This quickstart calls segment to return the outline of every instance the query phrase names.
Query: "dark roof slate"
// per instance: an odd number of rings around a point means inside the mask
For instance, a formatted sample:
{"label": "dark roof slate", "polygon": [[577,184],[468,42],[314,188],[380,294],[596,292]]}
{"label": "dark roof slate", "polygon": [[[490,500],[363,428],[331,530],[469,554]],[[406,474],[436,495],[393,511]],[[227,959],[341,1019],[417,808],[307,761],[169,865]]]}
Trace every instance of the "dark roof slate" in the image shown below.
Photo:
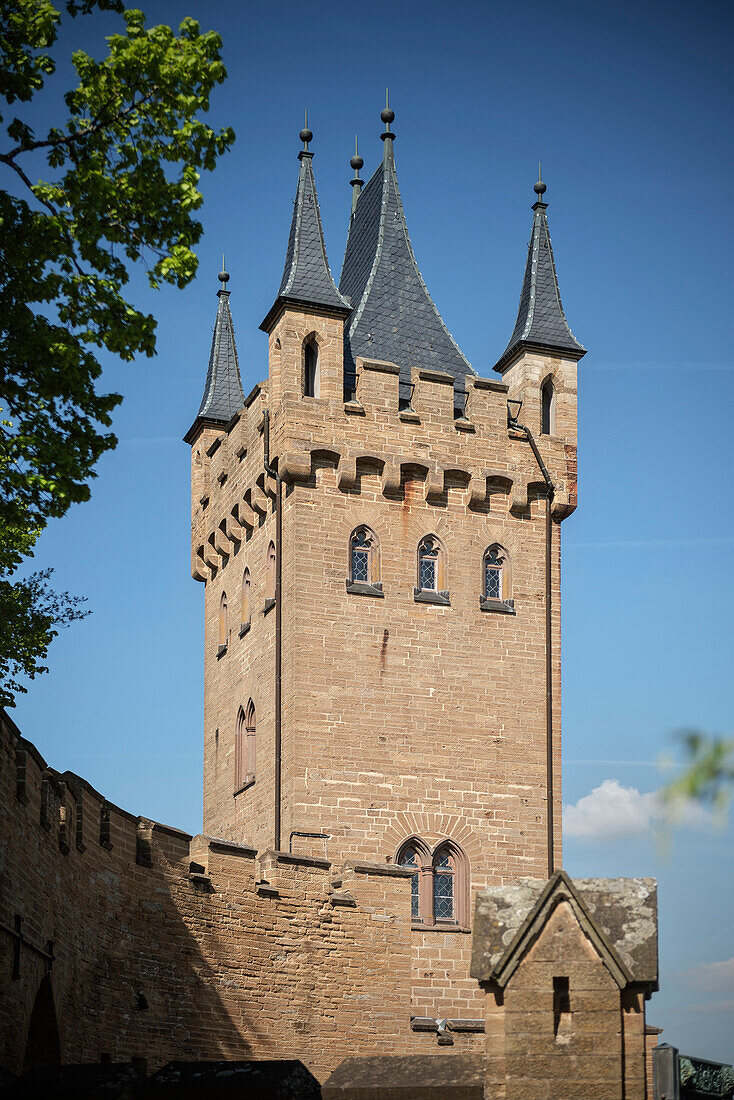
{"label": "dark roof slate", "polygon": [[301,163],[283,275],[276,302],[286,299],[319,305],[343,311],[349,310],[349,304],[337,289],[328,264],[314,176],[311,162],[313,154],[305,150],[299,154]]}
{"label": "dark roof slate", "polygon": [[244,406],[245,398],[240,377],[233,322],[229,304],[229,291],[221,288],[218,292],[219,301],[213,335],[206,381],[203,398],[196,419],[205,419],[227,423]]}
{"label": "dark roof slate", "polygon": [[410,380],[411,367],[441,370],[453,375],[462,391],[464,377],[475,372],[452,337],[431,298],[414,256],[399,190],[392,145],[392,133],[385,136],[384,159],[362,191],[351,219],[339,289],[350,298],[354,311],[347,325],[345,343],[345,374],[352,379],[358,356],[394,363],[400,367],[401,390]]}
{"label": "dark roof slate", "polygon": [[560,351],[572,358],[581,359],[586,350],[575,338],[567,322],[561,300],[546,213],[547,204],[539,200],[533,205],[534,217],[516,323],[508,345],[495,367],[501,373],[525,346]]}

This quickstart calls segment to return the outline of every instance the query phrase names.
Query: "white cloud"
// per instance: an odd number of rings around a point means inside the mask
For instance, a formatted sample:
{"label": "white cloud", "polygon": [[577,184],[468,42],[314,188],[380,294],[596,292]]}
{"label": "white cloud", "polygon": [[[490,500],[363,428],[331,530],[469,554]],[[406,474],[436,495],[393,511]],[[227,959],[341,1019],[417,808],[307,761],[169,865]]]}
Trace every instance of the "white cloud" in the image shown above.
{"label": "white cloud", "polygon": [[[563,828],[565,835],[593,841],[614,841],[622,839],[639,838],[651,835],[657,826],[671,825],[669,812],[662,802],[658,791],[641,793],[637,788],[622,785],[617,779],[606,779],[589,794],[579,799],[575,804],[565,805],[563,811]],[[711,814],[701,807],[691,804],[676,810],[673,824],[695,828],[708,828],[712,823]]]}
{"label": "white cloud", "polygon": [[693,986],[706,992],[728,995],[734,997],[734,957],[725,960],[709,963],[702,963],[695,966],[685,972],[686,979]]}

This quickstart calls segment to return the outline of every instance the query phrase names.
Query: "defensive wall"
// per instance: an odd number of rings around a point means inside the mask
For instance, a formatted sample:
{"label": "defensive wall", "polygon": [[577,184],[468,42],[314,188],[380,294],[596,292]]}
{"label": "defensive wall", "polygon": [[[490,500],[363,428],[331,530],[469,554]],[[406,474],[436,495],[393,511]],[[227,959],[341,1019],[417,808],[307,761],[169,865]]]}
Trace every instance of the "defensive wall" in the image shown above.
{"label": "defensive wall", "polygon": [[[150,1071],[172,1060],[299,1058],[322,1080],[347,1054],[437,1052],[436,1025],[424,1020],[425,1031],[411,1029],[411,997],[416,978],[411,961],[410,884],[406,870],[350,860],[339,870],[326,860],[252,848],[183,832],[133,815],[109,802],[81,777],[52,769],[4,712],[0,716],[0,784],[3,812],[0,834],[0,960],[3,994],[0,1000],[0,1064],[15,1073],[44,1056],[44,1043],[53,1045],[53,1022],[39,1016],[39,989],[52,992],[62,1063],[136,1060]],[[455,1031],[456,1048],[481,1050],[483,1034]]]}

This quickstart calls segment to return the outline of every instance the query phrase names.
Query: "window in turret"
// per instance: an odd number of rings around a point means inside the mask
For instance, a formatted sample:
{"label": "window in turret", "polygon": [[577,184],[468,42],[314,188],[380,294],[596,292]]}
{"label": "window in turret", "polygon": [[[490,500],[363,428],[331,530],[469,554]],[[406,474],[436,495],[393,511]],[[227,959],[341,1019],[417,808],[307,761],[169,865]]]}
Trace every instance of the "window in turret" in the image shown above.
{"label": "window in turret", "polygon": [[347,582],[347,591],[356,594],[382,596],[382,585],[380,579],[379,543],[375,534],[368,526],[361,525],[351,533],[349,548],[349,576]]}
{"label": "window in turret", "polygon": [[317,343],[310,337],[305,342],[303,348],[303,392],[305,396],[314,397],[319,397],[320,381],[319,358]]}
{"label": "window in turret", "polygon": [[420,602],[438,603],[448,605],[449,601],[449,593],[447,588],[446,567],[446,554],[442,542],[434,535],[427,535],[421,541],[418,548],[417,563],[417,583],[414,591],[415,599]]}
{"label": "window in turret", "polygon": [[555,393],[553,381],[549,376],[544,382],[541,388],[541,434],[550,435],[555,435],[556,428],[555,419]]}

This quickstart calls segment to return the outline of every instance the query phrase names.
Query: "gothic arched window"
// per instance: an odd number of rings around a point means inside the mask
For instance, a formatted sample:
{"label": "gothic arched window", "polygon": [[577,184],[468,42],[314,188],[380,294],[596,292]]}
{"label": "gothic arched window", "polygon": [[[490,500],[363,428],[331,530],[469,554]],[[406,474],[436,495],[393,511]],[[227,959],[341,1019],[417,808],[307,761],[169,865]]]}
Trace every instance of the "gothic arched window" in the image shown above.
{"label": "gothic arched window", "polygon": [[241,616],[240,635],[244,634],[249,627],[251,622],[251,582],[249,569],[245,568],[242,579],[241,602]]}
{"label": "gothic arched window", "polygon": [[235,735],[235,794],[249,786],[255,781],[256,759],[256,723],[255,708],[253,702],[249,700],[246,712],[240,707],[238,714]]}
{"label": "gothic arched window", "polygon": [[220,600],[218,627],[218,650],[221,654],[226,648],[228,643],[228,616],[227,597],[225,592],[222,592]]}
{"label": "gothic arched window", "polygon": [[303,348],[303,392],[305,396],[318,397],[320,388],[320,370],[318,346],[313,338],[309,337],[304,343]]}
{"label": "gothic arched window", "polygon": [[264,610],[267,610],[274,605],[276,592],[276,553],[275,544],[271,541],[268,546],[266,558],[266,579],[265,606]]}
{"label": "gothic arched window", "polygon": [[505,549],[498,544],[492,544],[484,553],[482,564],[482,589],[480,597],[480,606],[488,610],[499,610],[512,611],[515,606],[511,597],[511,582],[509,557]]}
{"label": "gothic arched window", "polygon": [[555,421],[555,390],[552,378],[548,377],[543,383],[541,389],[541,434],[550,435],[555,435],[556,426]]}
{"label": "gothic arched window", "polygon": [[443,545],[436,535],[426,535],[419,544],[417,555],[417,583],[414,591],[416,600],[435,603],[449,604],[449,596],[447,578],[446,553]]}
{"label": "gothic arched window", "polygon": [[374,532],[365,525],[360,525],[351,534],[349,544],[349,577],[347,583],[347,590],[361,594],[382,595],[382,585],[380,579],[380,563],[379,542]]}
{"label": "gothic arched window", "polygon": [[469,865],[463,850],[452,840],[441,841],[432,853],[423,840],[417,837],[412,837],[402,843],[397,854],[396,861],[398,865],[411,871],[411,920],[426,927],[454,926],[469,927]]}

